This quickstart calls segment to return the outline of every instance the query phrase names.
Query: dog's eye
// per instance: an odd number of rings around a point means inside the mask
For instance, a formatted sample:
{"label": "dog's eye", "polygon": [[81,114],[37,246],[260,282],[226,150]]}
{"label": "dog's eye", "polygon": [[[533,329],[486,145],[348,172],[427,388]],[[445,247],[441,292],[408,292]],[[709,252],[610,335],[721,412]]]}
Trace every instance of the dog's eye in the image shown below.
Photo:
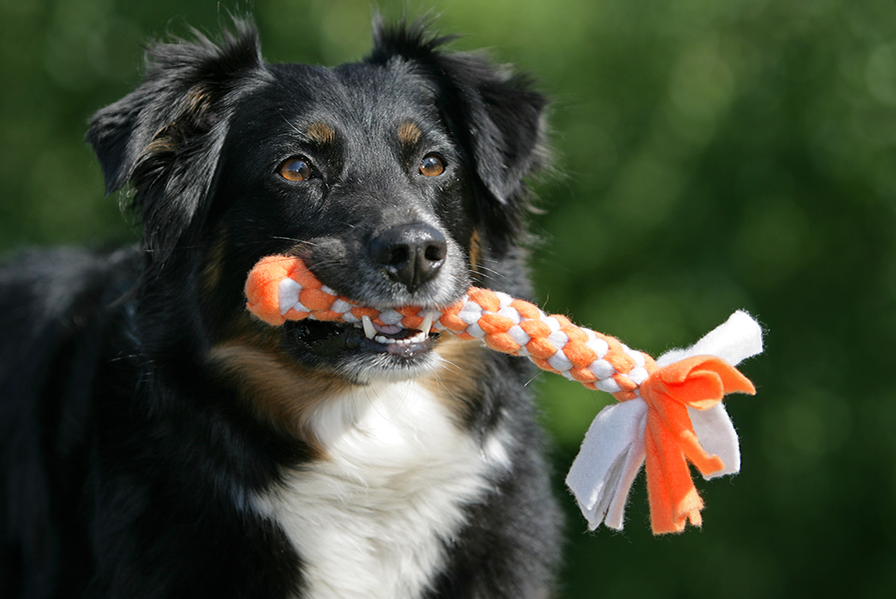
{"label": "dog's eye", "polygon": [[431,177],[441,175],[445,170],[445,165],[443,160],[438,155],[431,154],[424,157],[420,165],[420,172],[425,176]]}
{"label": "dog's eye", "polygon": [[313,175],[313,171],[309,161],[301,157],[292,157],[287,160],[280,166],[279,171],[280,176],[290,181],[297,182],[308,181]]}

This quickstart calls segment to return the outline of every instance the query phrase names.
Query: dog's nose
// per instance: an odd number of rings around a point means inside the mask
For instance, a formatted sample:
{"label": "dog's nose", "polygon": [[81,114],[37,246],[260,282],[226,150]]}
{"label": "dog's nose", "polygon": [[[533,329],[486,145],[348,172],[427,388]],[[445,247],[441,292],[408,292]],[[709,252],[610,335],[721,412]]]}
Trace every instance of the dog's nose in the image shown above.
{"label": "dog's nose", "polygon": [[422,223],[392,226],[372,240],[369,246],[370,255],[374,262],[381,266],[392,280],[402,284],[413,294],[421,285],[435,277],[445,260],[447,252],[447,244],[444,236],[432,226]]}

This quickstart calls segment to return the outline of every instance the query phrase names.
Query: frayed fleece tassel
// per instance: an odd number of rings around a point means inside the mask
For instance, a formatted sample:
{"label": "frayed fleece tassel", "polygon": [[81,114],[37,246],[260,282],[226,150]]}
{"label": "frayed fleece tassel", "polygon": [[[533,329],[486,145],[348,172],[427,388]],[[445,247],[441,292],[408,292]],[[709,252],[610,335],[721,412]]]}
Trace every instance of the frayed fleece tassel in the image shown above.
{"label": "frayed fleece tassel", "polygon": [[450,332],[462,339],[479,339],[493,350],[529,358],[539,367],[584,384],[587,388],[610,392],[621,402],[599,412],[566,479],[592,529],[602,523],[621,530],[628,491],[640,468],[645,465],[653,533],[681,532],[688,521],[700,526],[703,503],[692,482],[688,462],[694,464],[706,479],[739,471],[740,459],[736,432],[720,400],[730,392],[755,393],[754,385],[732,366],[762,351],[761,327],[746,313],[740,311],[689,349],[669,351],[655,361],[646,354],[629,348],[614,338],[575,325],[562,315],[547,315],[534,305],[498,292],[473,287],[455,304],[436,310],[410,306],[382,311],[357,304],[323,285],[297,257],[270,256],[263,259],[250,271],[245,288],[248,310],[272,327],[303,318],[350,323],[363,328],[370,338],[380,327],[398,326],[428,334],[430,329]]}
{"label": "frayed fleece tassel", "polygon": [[[605,407],[597,416],[588,431],[566,480],[592,530],[602,523],[611,528],[622,530],[625,505],[631,486],[647,457],[647,446],[654,452],[658,450],[656,441],[646,442],[646,434],[651,406],[642,397]],[[715,356],[733,366],[750,357],[762,353],[762,329],[754,319],[744,312],[739,311],[693,346],[684,350],[672,350],[659,357],[656,362],[660,368],[671,366],[683,360],[700,360],[699,356]],[[705,479],[739,472],[740,456],[737,433],[721,401],[707,407],[685,403],[679,403],[687,408],[684,415],[690,421],[697,443],[707,454],[718,459],[705,471],[700,468]],[[668,484],[674,477],[664,473],[668,468],[659,467],[660,473],[648,460],[648,493],[650,497],[652,527],[655,534],[682,531],[688,519],[699,526],[702,503],[688,476],[687,484],[677,479],[678,487]],[[682,464],[679,459],[676,463],[680,472]],[[662,460],[655,456],[656,463]]]}

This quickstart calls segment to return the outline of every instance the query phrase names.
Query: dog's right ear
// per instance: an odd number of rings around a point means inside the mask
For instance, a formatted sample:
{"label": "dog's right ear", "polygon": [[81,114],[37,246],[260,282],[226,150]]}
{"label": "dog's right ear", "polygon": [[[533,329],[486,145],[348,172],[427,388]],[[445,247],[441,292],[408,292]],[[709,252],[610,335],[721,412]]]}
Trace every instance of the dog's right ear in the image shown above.
{"label": "dog's right ear", "polygon": [[265,81],[267,72],[261,57],[257,31],[251,22],[235,19],[235,32],[225,32],[220,43],[213,42],[199,32],[193,31],[196,40],[154,44],[147,49],[145,79],[137,89],[122,99],[96,113],[91,122],[87,136],[103,169],[107,191],[111,193],[130,182],[133,186],[132,207],[143,226],[144,245],[155,264],[162,265],[200,214],[213,179],[219,153],[237,97],[254,87],[252,82]]}
{"label": "dog's right ear", "polygon": [[235,20],[235,33],[225,32],[222,44],[218,45],[199,32],[194,30],[195,41],[153,44],[147,49],[144,81],[136,90],[121,100],[97,112],[91,120],[87,138],[99,158],[105,177],[107,192],[115,191],[131,179],[141,158],[163,147],[182,149],[181,144],[210,131],[226,109],[221,103],[235,80],[261,68],[262,62],[256,29],[249,21]]}

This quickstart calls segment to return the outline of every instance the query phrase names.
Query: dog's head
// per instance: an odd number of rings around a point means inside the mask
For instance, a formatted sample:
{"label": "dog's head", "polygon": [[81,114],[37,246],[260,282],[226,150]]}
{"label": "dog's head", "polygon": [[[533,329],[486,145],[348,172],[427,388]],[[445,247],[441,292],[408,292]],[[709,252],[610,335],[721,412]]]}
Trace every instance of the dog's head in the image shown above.
{"label": "dog's head", "polygon": [[[523,179],[542,160],[542,113],[546,102],[526,78],[508,74],[478,55],[442,51],[445,39],[431,36],[421,24],[375,27],[375,46],[367,60],[330,69],[298,64],[269,65],[262,61],[255,28],[239,21],[218,45],[197,33],[197,41],[160,44],[150,47],[144,83],[130,95],[97,113],[87,134],[102,164],[109,192],[131,183],[133,207],[142,223],[146,261],[142,295],[184,304],[170,316],[195,321],[212,341],[264,325],[247,321],[241,287],[249,270],[261,256],[282,253],[300,255],[325,285],[358,302],[375,307],[436,306],[451,303],[464,292],[485,259],[497,264],[511,251],[521,231],[527,195]],[[380,330],[380,341],[368,338],[362,329],[343,325],[303,322],[277,331],[279,346],[301,364],[327,368],[357,382],[388,373],[413,373],[432,365],[432,340],[413,331]]]}

